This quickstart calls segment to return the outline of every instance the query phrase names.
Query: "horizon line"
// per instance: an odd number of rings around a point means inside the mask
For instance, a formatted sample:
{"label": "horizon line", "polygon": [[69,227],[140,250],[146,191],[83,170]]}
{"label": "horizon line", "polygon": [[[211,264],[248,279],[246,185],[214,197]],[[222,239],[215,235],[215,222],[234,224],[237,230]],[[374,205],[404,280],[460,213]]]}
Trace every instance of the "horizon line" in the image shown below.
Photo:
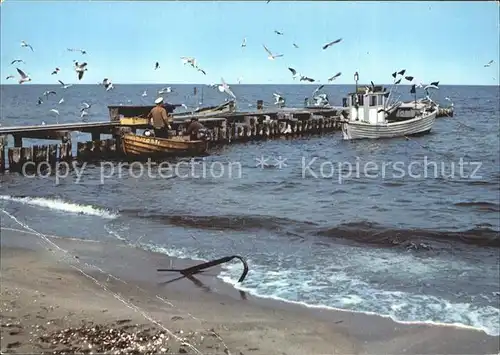
{"label": "horizon line", "polygon": [[[237,85],[241,86],[248,85],[246,86],[278,85],[301,86],[305,85],[312,86],[324,85],[325,86],[346,86],[350,85],[354,86],[357,84],[338,84],[340,83],[330,84],[326,83],[324,84],[319,82],[317,83],[240,83],[242,84],[234,83],[227,83],[234,86]],[[210,86],[210,84],[200,83],[121,83],[113,82],[113,85],[189,85]],[[29,86],[48,85],[61,86],[60,84],[52,83],[26,83],[22,84],[14,83],[0,83],[0,86]],[[442,84],[438,87],[451,86],[499,86],[499,84]],[[70,85],[75,86],[88,86],[103,85],[98,83],[93,84],[89,83],[76,83]],[[380,84],[376,84],[376,86],[392,86],[395,84],[389,83],[384,83]],[[365,84],[358,84],[359,87],[366,86],[372,86],[367,83]],[[414,84],[398,84],[398,86],[411,86]],[[215,85],[221,85],[220,83]]]}

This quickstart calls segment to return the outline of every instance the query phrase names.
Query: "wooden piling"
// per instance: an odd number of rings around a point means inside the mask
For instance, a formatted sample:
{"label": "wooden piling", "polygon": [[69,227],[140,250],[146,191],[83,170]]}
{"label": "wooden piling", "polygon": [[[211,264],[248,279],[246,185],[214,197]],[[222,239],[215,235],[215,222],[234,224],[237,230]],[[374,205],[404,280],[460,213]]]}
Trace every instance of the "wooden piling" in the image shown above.
{"label": "wooden piling", "polygon": [[23,162],[22,161],[22,149],[23,148],[19,147],[8,148],[8,151],[9,171],[14,172],[21,172]]}
{"label": "wooden piling", "polygon": [[71,142],[66,142],[68,143],[60,143],[59,146],[59,161],[66,162],[70,162],[72,159],[72,147]]}
{"label": "wooden piling", "polygon": [[0,136],[0,173],[4,173],[5,171],[5,149],[3,140]]}

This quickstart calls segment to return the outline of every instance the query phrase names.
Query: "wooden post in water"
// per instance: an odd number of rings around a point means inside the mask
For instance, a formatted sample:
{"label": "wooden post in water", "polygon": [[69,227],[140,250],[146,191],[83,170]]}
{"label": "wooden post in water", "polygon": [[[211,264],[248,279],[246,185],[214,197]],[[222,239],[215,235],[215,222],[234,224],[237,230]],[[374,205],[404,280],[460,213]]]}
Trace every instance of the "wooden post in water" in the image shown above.
{"label": "wooden post in water", "polygon": [[3,173],[5,170],[5,149],[4,144],[5,140],[3,136],[0,136],[0,173]]}

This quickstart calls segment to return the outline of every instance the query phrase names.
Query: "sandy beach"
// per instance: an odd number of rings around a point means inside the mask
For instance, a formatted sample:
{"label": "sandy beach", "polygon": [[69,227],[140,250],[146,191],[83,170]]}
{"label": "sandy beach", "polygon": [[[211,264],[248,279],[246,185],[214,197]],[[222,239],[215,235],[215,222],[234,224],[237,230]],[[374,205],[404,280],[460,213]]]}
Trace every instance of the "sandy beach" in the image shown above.
{"label": "sandy beach", "polygon": [[198,286],[186,279],[170,282],[179,275],[159,275],[155,269],[162,267],[179,267],[194,265],[196,261],[176,259],[120,244],[54,238],[2,228],[1,233],[1,350],[6,353],[81,352],[135,353],[271,354],[496,354],[499,350],[499,339],[476,330],[446,326],[418,325],[403,325],[382,317],[339,311],[314,310],[281,302],[258,299],[238,292],[215,278],[217,270],[198,276]]}

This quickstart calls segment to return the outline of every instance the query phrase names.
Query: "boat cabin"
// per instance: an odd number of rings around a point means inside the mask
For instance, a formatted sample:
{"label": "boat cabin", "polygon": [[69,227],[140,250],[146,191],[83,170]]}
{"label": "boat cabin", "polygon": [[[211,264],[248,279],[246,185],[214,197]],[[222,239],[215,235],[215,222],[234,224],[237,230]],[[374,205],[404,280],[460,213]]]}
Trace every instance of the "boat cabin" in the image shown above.
{"label": "boat cabin", "polygon": [[379,110],[384,109],[388,94],[382,86],[376,86],[372,87],[368,87],[358,88],[357,93],[349,93],[347,97],[343,99],[343,106],[349,108],[350,118],[351,121],[363,121],[372,124],[377,124],[386,123],[386,113],[383,111],[379,112]]}

